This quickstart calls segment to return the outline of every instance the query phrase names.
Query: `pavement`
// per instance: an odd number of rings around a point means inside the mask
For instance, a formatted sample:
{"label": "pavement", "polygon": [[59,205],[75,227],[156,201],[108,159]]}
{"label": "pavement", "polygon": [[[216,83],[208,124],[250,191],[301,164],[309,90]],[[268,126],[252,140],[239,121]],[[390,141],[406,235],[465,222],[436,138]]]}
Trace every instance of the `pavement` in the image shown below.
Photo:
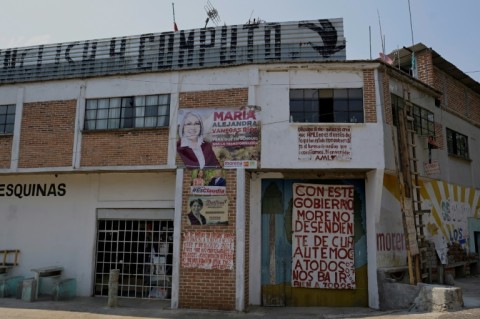
{"label": "pavement", "polygon": [[228,318],[237,319],[282,319],[286,318],[305,319],[335,319],[348,318],[352,319],[361,318],[387,319],[400,318],[416,319],[425,318],[433,319],[462,318],[480,318],[480,276],[473,276],[455,280],[455,286],[461,287],[464,301],[464,308],[460,311],[452,312],[422,313],[406,310],[382,311],[369,308],[347,307],[270,307],[252,306],[246,312],[179,309],[171,309],[169,301],[138,299],[118,299],[118,307],[108,307],[106,297],[78,297],[65,301],[39,300],[32,302],[28,302],[12,298],[0,298],[0,319],[87,319],[131,319],[152,318],[169,319],[184,318],[188,319],[192,318],[199,319],[207,318],[212,319]]}

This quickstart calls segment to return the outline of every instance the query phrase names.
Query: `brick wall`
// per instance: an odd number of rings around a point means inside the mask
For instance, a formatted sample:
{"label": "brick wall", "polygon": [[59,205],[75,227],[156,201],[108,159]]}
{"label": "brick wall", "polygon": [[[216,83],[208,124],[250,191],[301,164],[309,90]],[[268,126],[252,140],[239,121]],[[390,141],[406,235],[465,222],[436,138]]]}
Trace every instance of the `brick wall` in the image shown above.
{"label": "brick wall", "polygon": [[364,101],[365,119],[365,123],[377,123],[376,104],[375,87],[374,74],[374,70],[364,70],[363,72],[364,90],[363,95],[364,93]]}
{"label": "brick wall", "polygon": [[418,79],[423,82],[431,86],[435,85],[434,84],[434,73],[433,66],[432,55],[430,50],[424,50],[416,54]]}
{"label": "brick wall", "polygon": [[[234,310],[236,305],[236,274],[235,267],[231,270],[185,268],[181,265],[179,283],[179,308]],[[184,233],[199,232],[209,232],[236,235],[236,170],[224,170],[227,182],[228,212],[228,225],[190,225],[187,219],[189,208],[190,186],[192,178],[191,171],[186,169],[182,189],[183,196],[182,209],[182,241]],[[239,107],[247,105],[248,97],[248,89],[244,88],[196,92],[180,93],[179,108],[208,107]],[[246,249],[245,254],[248,258],[248,225],[249,217],[246,216]],[[246,202],[248,215],[249,199],[249,186],[247,182]],[[245,294],[248,297],[248,275],[245,280],[247,284]],[[246,259],[245,270],[248,274],[248,259]],[[182,249],[183,240],[180,244]]]}
{"label": "brick wall", "polygon": [[36,168],[59,167],[66,167],[72,165],[72,156],[74,136],[76,107],[76,100],[67,100],[63,101],[54,101],[30,103],[25,103],[23,108],[22,127],[20,142],[19,168]]}
{"label": "brick wall", "polygon": [[181,108],[210,107],[239,107],[246,106],[248,102],[248,88],[236,88],[234,89],[218,90],[206,91],[192,92],[180,93],[179,100],[179,104]]}
{"label": "brick wall", "polygon": [[382,88],[381,88],[383,96],[384,113],[385,119],[385,123],[388,125],[393,125],[393,112],[391,100],[389,77],[386,72],[382,72],[382,80],[381,82]]}
{"label": "brick wall", "polygon": [[[200,269],[180,267],[179,290],[179,307],[184,308],[234,310],[236,297],[236,276],[235,267],[231,270],[207,269]],[[188,221],[190,190],[191,181],[192,179],[190,170],[185,170],[183,185],[182,220],[182,234],[189,232],[210,232],[222,234],[236,234],[236,170],[225,170],[225,177],[227,181],[228,213],[228,225],[190,225]],[[183,247],[183,235],[182,237],[181,250]]]}
{"label": "brick wall", "polygon": [[162,128],[160,129],[145,129],[106,131],[84,131],[82,140],[81,166],[121,166],[166,165],[168,156],[168,140],[169,128]]}
{"label": "brick wall", "polygon": [[479,95],[436,67],[434,70],[434,87],[443,93],[441,99],[441,107],[472,123],[477,126],[480,125],[480,93]]}
{"label": "brick wall", "polygon": [[6,169],[10,168],[11,161],[11,157],[12,143],[13,137],[10,135],[6,135],[4,136],[0,136],[0,169]]}

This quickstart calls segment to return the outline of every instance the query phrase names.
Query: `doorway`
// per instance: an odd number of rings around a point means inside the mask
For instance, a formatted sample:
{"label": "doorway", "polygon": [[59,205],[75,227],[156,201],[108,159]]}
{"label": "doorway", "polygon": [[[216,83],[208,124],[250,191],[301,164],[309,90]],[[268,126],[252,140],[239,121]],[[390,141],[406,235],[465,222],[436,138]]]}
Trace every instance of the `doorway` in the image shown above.
{"label": "doorway", "polygon": [[[261,260],[262,306],[328,306],[332,307],[349,306],[363,307],[368,306],[367,246],[366,241],[366,222],[365,183],[363,179],[343,180],[297,180],[265,179],[262,182],[261,253]],[[347,226],[353,229],[351,239],[345,238],[333,242],[333,246],[324,243],[317,246],[327,245],[327,252],[335,251],[335,246],[343,242],[353,246],[351,256],[347,257],[352,264],[350,268],[354,274],[353,280],[354,284],[353,288],[341,288],[342,278],[335,277],[333,272],[330,280],[331,286],[327,288],[316,285],[309,286],[303,285],[297,285],[299,278],[293,278],[300,273],[298,263],[294,263],[293,257],[298,254],[292,254],[296,224],[292,219],[292,212],[294,204],[293,187],[299,183],[322,185],[335,187],[339,185],[344,187],[353,188],[352,197],[353,204],[351,208],[352,216]],[[305,250],[301,247],[304,254],[301,259],[305,261],[310,260],[309,265],[314,266],[323,265],[329,262],[318,253],[318,260],[312,260],[313,255],[307,256],[307,252],[320,251],[316,246]],[[329,236],[337,236],[341,230],[332,228]],[[316,271],[314,276],[318,280],[320,272]],[[321,220],[309,225],[318,225]],[[346,257],[338,255],[337,260]],[[335,265],[335,260],[327,265]],[[316,228],[312,226],[310,230]]]}

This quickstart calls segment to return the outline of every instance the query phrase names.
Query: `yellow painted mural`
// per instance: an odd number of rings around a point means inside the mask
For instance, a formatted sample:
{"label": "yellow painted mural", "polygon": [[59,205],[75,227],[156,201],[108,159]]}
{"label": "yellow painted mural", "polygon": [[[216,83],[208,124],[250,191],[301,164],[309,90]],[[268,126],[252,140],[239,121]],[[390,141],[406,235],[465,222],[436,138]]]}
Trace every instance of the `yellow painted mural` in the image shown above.
{"label": "yellow painted mural", "polygon": [[[458,243],[467,251],[469,251],[469,241],[468,218],[480,218],[480,191],[473,188],[460,186],[442,181],[436,181],[424,182],[420,182],[421,190],[422,209],[427,209],[431,212],[424,220],[426,223],[426,239],[432,241],[435,245],[438,256],[443,264],[447,264],[447,258],[448,244],[454,243]],[[396,176],[388,175],[384,175],[384,186],[399,202],[400,198]]]}

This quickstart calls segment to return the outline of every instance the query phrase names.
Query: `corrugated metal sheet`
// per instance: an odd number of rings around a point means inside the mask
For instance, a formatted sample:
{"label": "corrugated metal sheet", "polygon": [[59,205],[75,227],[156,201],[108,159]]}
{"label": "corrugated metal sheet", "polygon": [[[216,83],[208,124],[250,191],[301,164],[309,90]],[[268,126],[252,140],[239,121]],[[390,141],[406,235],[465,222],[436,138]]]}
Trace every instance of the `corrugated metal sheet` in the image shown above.
{"label": "corrugated metal sheet", "polygon": [[121,74],[213,67],[254,63],[346,60],[346,52],[342,18],[304,21],[237,25],[147,34],[125,37],[71,42],[0,50],[0,83],[8,83]]}

